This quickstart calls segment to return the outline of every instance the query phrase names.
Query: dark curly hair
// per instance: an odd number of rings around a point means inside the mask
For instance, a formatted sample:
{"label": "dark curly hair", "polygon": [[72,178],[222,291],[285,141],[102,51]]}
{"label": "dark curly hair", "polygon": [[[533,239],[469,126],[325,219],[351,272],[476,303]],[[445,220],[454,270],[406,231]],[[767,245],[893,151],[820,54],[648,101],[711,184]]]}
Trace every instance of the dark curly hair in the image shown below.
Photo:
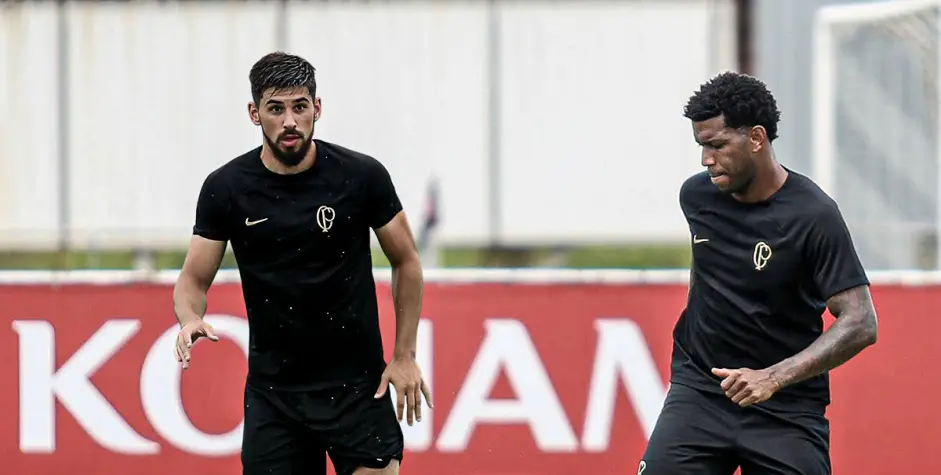
{"label": "dark curly hair", "polygon": [[726,126],[736,129],[747,127],[762,126],[766,131],[769,141],[773,141],[777,136],[780,114],[774,97],[763,82],[751,76],[734,72],[723,72],[700,86],[699,90],[690,97],[684,109],[684,116],[695,122],[705,121],[723,115]]}
{"label": "dark curly hair", "polygon": [[253,100],[257,105],[264,92],[272,88],[279,90],[288,89],[296,87],[307,87],[312,98],[316,93],[315,68],[306,60],[298,56],[280,52],[273,52],[264,56],[255,63],[251,69],[249,75]]}

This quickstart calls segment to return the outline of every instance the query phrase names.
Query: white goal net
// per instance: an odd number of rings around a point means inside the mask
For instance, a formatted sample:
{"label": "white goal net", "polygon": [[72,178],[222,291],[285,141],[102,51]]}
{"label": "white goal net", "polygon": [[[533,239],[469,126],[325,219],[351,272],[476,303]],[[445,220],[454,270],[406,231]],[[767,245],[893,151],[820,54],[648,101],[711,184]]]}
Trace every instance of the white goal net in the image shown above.
{"label": "white goal net", "polygon": [[829,6],[819,10],[815,27],[814,68],[814,177],[823,188],[837,200],[852,231],[857,248],[866,267],[872,269],[900,269],[941,268],[939,201],[941,145],[939,130],[939,41],[941,14],[941,0],[899,0],[884,2]]}

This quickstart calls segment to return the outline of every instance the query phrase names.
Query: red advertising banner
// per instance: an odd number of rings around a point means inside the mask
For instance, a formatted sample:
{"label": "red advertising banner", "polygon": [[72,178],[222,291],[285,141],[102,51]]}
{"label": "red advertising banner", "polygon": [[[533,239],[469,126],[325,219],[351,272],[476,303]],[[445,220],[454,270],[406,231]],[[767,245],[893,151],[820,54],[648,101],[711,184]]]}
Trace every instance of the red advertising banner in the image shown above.
{"label": "red advertising banner", "polygon": [[[421,424],[406,428],[407,455],[401,473],[412,475],[561,475],[634,473],[666,391],[673,324],[687,297],[685,284],[599,283],[429,283],[426,287],[419,350],[437,404]],[[247,328],[239,284],[218,282],[210,293],[210,318],[223,340],[218,343],[200,342],[194,349],[191,369],[181,375],[170,348],[176,332],[169,284],[135,283],[54,285],[39,283],[0,286],[0,427],[3,473],[53,474],[238,474]],[[879,343],[833,373],[833,403],[830,409],[834,474],[856,475],[934,473],[941,464],[941,406],[937,402],[941,379],[934,335],[940,334],[941,286],[876,285],[873,290],[881,325]],[[394,321],[389,287],[379,284],[383,330],[388,352],[393,339]]]}

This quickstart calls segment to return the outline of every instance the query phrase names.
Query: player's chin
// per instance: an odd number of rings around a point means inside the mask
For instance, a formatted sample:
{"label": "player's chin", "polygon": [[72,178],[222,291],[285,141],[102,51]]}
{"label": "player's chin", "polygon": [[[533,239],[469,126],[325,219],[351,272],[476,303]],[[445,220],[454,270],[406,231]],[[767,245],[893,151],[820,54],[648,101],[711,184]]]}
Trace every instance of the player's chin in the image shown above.
{"label": "player's chin", "polygon": [[278,148],[283,155],[288,156],[294,157],[298,155],[302,155],[302,150],[304,150],[303,141],[297,139],[296,143],[291,143],[289,146],[283,143],[279,144]]}
{"label": "player's chin", "polygon": [[719,175],[711,177],[711,180],[714,185],[722,191],[727,191],[731,189],[731,180],[729,176],[722,174],[724,175]]}

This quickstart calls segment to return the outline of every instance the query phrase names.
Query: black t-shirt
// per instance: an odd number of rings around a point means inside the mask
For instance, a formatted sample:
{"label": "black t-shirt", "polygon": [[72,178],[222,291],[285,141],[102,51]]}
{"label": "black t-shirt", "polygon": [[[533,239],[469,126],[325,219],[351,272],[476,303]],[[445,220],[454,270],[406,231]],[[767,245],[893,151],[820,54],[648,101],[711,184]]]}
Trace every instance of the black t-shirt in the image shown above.
{"label": "black t-shirt", "polygon": [[231,242],[238,266],[250,329],[248,383],[268,388],[309,390],[333,387],[359,378],[378,377],[385,365],[378,322],[377,299],[371,264],[370,230],[382,227],[403,209],[387,170],[374,158],[316,139],[317,157],[312,168],[296,175],[280,175],[268,170],[260,159],[261,146],[225,164],[206,178],[198,199],[194,233],[208,239]]}
{"label": "black t-shirt", "polygon": [[[690,228],[693,252],[692,281],[688,304],[675,326],[671,381],[706,391],[722,394],[719,378],[711,374],[711,368],[738,368],[763,369],[801,352],[821,335],[827,298],[844,290],[869,283],[855,250],[851,237],[836,203],[808,178],[790,170],[783,187],[768,200],[760,203],[742,203],[717,189],[706,172],[689,177],[680,190],[680,203]],[[824,411],[829,402],[829,379],[824,374],[784,388],[761,405],[769,409]]]}

